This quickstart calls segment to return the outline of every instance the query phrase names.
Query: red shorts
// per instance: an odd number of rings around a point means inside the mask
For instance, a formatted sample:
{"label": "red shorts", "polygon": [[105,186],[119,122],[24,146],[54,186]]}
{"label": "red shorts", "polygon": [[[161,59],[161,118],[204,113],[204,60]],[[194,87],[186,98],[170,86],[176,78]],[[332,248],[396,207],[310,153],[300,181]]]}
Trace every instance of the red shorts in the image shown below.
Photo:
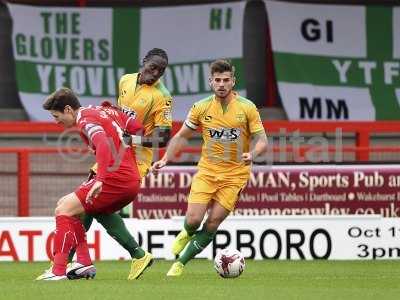
{"label": "red shorts", "polygon": [[135,199],[136,199],[139,189],[140,185],[140,181],[135,181],[120,183],[117,185],[104,182],[102,188],[101,192],[97,198],[93,199],[92,203],[86,203],[86,197],[94,183],[96,179],[92,179],[84,182],[75,190],[75,193],[79,199],[84,209],[86,214],[108,214],[113,213],[121,209],[127,205]]}

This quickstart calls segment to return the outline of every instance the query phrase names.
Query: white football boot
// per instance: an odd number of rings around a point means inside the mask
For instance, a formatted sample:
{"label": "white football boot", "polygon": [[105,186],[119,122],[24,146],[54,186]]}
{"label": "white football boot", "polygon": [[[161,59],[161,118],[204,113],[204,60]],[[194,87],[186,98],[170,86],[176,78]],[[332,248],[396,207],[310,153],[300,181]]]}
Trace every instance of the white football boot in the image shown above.
{"label": "white football boot", "polygon": [[92,279],[95,277],[96,273],[96,269],[94,265],[84,265],[77,262],[75,262],[70,264],[67,269],[66,272],[67,277],[71,280],[84,278],[87,279]]}
{"label": "white football boot", "polygon": [[66,275],[56,275],[51,272],[51,271],[46,270],[46,272],[39,276],[36,280],[49,281],[66,280],[68,279]]}

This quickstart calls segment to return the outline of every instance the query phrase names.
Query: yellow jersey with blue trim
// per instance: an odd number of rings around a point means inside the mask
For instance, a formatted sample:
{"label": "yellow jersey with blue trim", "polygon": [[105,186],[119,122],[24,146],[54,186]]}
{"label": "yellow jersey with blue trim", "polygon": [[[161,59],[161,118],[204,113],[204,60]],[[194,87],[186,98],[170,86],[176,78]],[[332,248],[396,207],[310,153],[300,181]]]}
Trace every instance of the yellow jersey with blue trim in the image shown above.
{"label": "yellow jersey with blue trim", "polygon": [[242,178],[249,176],[251,165],[244,163],[241,159],[241,153],[249,152],[251,139],[252,135],[265,133],[265,131],[258,111],[253,102],[239,95],[235,92],[230,92],[228,104],[225,106],[213,95],[197,102],[193,105],[184,124],[195,131],[200,126],[203,140],[201,155],[198,165],[199,172],[214,175],[223,175],[236,176]]}
{"label": "yellow jersey with blue trim", "polygon": [[[146,136],[151,135],[155,128],[155,127],[166,128],[172,128],[172,98],[169,92],[162,82],[159,80],[152,85],[139,85],[138,80],[139,72],[122,76],[119,83],[119,91],[118,106],[126,113],[131,116],[134,116],[139,122],[143,124],[143,135]],[[139,170],[142,176],[146,175],[153,159],[153,149],[139,146],[136,146],[135,149]]]}

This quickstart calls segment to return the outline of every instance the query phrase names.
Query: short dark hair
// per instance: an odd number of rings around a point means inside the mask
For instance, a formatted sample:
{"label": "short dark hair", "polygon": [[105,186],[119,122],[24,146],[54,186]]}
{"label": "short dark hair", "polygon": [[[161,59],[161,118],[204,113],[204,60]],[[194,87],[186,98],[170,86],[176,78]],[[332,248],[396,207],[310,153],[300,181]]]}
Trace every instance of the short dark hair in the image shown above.
{"label": "short dark hair", "polygon": [[158,48],[154,48],[149,51],[148,51],[146,55],[143,59],[143,64],[149,60],[152,56],[159,56],[165,59],[168,64],[168,56],[165,50]]}
{"label": "short dark hair", "polygon": [[235,74],[235,68],[228,60],[222,59],[218,59],[211,63],[210,68],[210,72],[212,76],[215,73],[231,72],[232,76],[236,75]]}
{"label": "short dark hair", "polygon": [[81,105],[77,97],[71,89],[64,87],[62,87],[47,97],[42,107],[46,110],[53,110],[61,112],[64,112],[65,107],[68,105],[73,109],[75,110],[81,107]]}

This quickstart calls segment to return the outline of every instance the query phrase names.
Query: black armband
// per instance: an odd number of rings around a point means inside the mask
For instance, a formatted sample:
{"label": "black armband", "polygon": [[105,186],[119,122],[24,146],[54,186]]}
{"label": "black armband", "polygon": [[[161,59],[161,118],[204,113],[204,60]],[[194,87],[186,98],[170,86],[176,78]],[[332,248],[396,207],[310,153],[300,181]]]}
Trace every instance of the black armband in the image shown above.
{"label": "black armband", "polygon": [[161,148],[166,147],[167,144],[170,138],[171,133],[171,129],[169,128],[164,128],[156,127],[152,134],[148,136],[142,138],[142,147]]}
{"label": "black armband", "polygon": [[143,136],[124,134],[123,137],[124,143],[128,145],[139,145],[144,147],[153,148],[161,148],[166,146],[170,138],[170,134],[171,132],[170,128],[161,128],[157,127],[150,136]]}

